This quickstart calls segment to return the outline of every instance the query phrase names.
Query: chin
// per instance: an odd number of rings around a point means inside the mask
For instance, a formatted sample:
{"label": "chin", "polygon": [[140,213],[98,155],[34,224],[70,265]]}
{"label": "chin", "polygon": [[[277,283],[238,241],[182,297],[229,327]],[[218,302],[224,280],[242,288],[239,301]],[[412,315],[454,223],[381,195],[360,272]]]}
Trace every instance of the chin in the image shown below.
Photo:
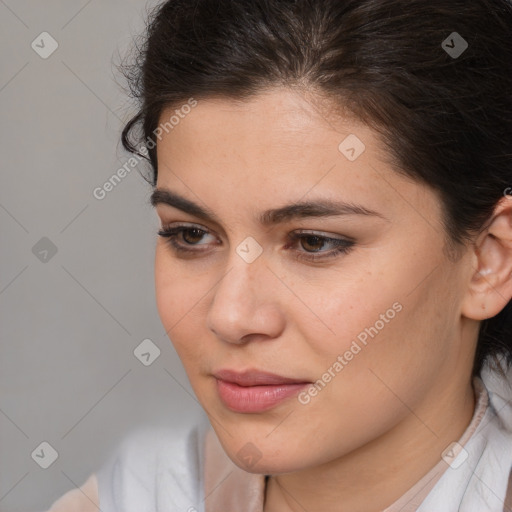
{"label": "chin", "polygon": [[234,464],[246,472],[258,474],[277,474],[294,472],[305,468],[309,465],[307,456],[304,457],[304,446],[299,446],[293,441],[297,438],[294,433],[283,429],[279,436],[275,433],[269,434],[276,427],[274,423],[271,429],[267,425],[259,427],[236,429],[235,423],[226,426],[226,430],[212,422],[215,431],[224,451]]}
{"label": "chin", "polygon": [[302,460],[294,460],[297,456],[297,454],[292,454],[288,455],[286,451],[278,455],[272,453],[266,450],[262,452],[260,449],[261,458],[254,462],[247,463],[239,456],[239,452],[235,451],[226,452],[228,456],[234,464],[246,472],[256,474],[270,474],[274,475],[294,472],[305,468],[304,461]]}

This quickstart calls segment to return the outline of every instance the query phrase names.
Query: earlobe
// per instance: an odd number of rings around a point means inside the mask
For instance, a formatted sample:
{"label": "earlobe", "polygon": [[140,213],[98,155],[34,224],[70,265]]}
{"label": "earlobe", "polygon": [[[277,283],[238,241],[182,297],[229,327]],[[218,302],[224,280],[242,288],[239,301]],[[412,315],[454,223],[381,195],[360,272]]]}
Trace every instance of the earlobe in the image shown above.
{"label": "earlobe", "polygon": [[491,221],[487,226],[478,236],[474,245],[474,270],[469,283],[467,294],[463,303],[462,313],[466,317],[477,320],[484,320],[498,314],[512,298],[512,200],[511,196],[505,196],[498,204],[495,209]]}

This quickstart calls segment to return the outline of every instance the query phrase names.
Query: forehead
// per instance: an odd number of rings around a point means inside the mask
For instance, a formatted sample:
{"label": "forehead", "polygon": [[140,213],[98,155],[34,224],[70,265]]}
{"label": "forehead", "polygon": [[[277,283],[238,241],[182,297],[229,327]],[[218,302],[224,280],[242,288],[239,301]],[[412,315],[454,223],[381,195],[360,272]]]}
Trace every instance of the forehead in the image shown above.
{"label": "forehead", "polygon": [[[163,130],[161,139],[157,144],[158,170],[158,185],[208,198],[215,203],[215,193],[235,193],[247,203],[275,206],[277,198],[282,198],[282,202],[319,194],[332,199],[351,200],[401,216],[432,215],[437,208],[437,198],[429,188],[397,173],[391,165],[389,155],[377,133],[369,127],[351,117],[344,117],[330,113],[327,105],[288,89],[277,89],[260,94],[245,101],[222,98],[201,100],[168,131]],[[160,120],[161,126],[179,110],[179,106],[163,110]]]}
{"label": "forehead", "polygon": [[[243,142],[256,146],[273,141],[272,150],[283,144],[293,147],[308,149],[320,143],[325,146],[335,144],[341,135],[357,132],[375,148],[381,143],[376,134],[365,125],[346,113],[341,116],[334,113],[342,108],[320,97],[284,88],[274,88],[255,95],[246,100],[218,97],[199,100],[194,108],[188,110],[171,129],[175,135],[178,131],[182,137],[201,137],[201,143],[205,143],[209,140],[215,144],[221,142],[241,144]],[[178,105],[163,110],[159,120],[162,127],[171,117],[177,118],[175,114],[181,110]],[[326,132],[332,132],[330,138],[325,138]],[[171,130],[164,130],[163,137]]]}

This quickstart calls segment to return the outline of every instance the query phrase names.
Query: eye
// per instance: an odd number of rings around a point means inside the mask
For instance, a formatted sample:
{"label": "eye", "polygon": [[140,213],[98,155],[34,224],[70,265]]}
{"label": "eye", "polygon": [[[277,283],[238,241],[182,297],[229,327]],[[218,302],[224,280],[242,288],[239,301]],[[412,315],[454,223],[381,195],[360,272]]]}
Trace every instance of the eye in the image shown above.
{"label": "eye", "polygon": [[203,239],[204,235],[208,234],[207,231],[194,226],[179,225],[174,227],[169,227],[163,226],[161,230],[158,231],[158,235],[166,239],[169,244],[174,251],[182,253],[195,253],[204,251],[190,248],[199,245],[207,245],[205,244],[197,243]]}
{"label": "eye", "polygon": [[[347,254],[353,247],[356,241],[346,238],[330,237],[313,232],[300,231],[289,233],[288,238],[291,243],[285,246],[287,250],[298,245],[300,245],[304,250],[292,248],[291,251],[296,259],[313,262],[330,259],[342,254]],[[187,255],[198,255],[208,249],[200,249],[194,248],[200,246],[207,246],[209,242],[201,243],[205,236],[210,236],[216,239],[207,231],[196,226],[184,225],[178,225],[173,227],[163,226],[158,235],[165,238],[173,251],[180,254]],[[321,250],[326,246],[333,247],[327,251]],[[214,242],[217,246],[219,242]]]}
{"label": "eye", "polygon": [[[347,254],[353,247],[355,243],[354,240],[346,238],[330,237],[313,232],[298,231],[290,234],[289,238],[296,244],[298,241],[305,251],[300,251],[294,250],[295,256],[298,260],[314,261],[327,260],[342,254]],[[328,251],[321,251],[327,245],[331,245],[332,249]]]}

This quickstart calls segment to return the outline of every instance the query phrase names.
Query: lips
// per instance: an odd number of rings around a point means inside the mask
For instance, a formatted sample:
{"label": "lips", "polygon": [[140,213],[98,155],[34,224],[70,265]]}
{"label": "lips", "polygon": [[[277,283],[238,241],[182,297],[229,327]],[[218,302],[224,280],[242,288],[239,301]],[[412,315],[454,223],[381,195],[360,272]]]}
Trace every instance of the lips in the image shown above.
{"label": "lips", "polygon": [[213,374],[217,379],[236,384],[240,386],[251,386],[270,385],[291,384],[306,383],[305,379],[294,379],[285,377],[270,373],[255,370],[251,370],[243,372],[237,372],[232,370],[224,369]]}
{"label": "lips", "polygon": [[249,413],[263,412],[276,406],[286,399],[299,393],[302,388],[312,383],[301,379],[295,379],[274,374],[255,370],[241,372],[226,369],[213,373],[216,380],[218,393],[221,400],[226,407],[234,412]]}

